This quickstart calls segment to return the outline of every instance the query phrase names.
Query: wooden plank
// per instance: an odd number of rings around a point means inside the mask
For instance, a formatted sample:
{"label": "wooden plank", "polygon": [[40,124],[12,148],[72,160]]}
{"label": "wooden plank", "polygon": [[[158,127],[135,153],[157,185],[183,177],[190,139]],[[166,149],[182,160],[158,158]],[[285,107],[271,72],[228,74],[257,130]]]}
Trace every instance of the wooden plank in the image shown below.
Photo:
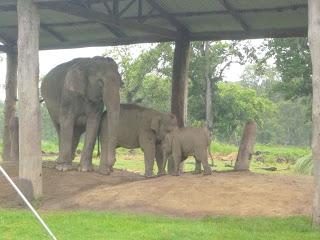
{"label": "wooden plank", "polygon": [[19,107],[19,178],[32,184],[34,197],[40,197],[42,194],[42,174],[41,151],[41,140],[40,117],[39,94],[38,86],[39,82],[39,57],[38,53],[39,45],[39,36],[40,20],[38,10],[32,0],[18,0],[17,4],[18,22],[18,77]]}
{"label": "wooden plank", "polygon": [[313,159],[314,179],[314,191],[313,210],[312,214],[313,222],[314,226],[320,227],[320,60],[319,62],[320,56],[320,1],[316,0],[309,0],[309,32],[308,32],[310,51],[311,49],[312,67],[312,83],[313,87],[312,102],[312,123],[313,127],[312,140],[312,155]]}
{"label": "wooden plank", "polygon": [[88,9],[82,7],[74,4],[68,3],[45,3],[43,4],[39,4],[39,7],[43,9],[49,9],[71,15],[87,19],[91,21],[95,21],[103,24],[112,25],[116,27],[121,27],[135,30],[137,31],[151,33],[156,35],[165,36],[175,39],[176,35],[176,32],[165,28],[144,24],[138,23],[131,20],[117,20],[113,17],[109,15],[103,13]]}

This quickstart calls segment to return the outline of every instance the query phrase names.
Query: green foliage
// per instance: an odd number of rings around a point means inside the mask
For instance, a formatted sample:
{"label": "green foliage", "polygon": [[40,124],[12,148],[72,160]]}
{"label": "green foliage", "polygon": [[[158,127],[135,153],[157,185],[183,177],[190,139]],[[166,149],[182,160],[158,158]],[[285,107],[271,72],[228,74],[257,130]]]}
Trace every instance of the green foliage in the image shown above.
{"label": "green foliage", "polygon": [[281,82],[276,69],[267,64],[262,66],[261,64],[248,65],[244,73],[241,78],[241,85],[244,86],[249,87],[257,91],[257,95],[266,97],[273,103],[274,109],[261,114],[264,124],[259,130],[257,134],[257,141],[261,143],[268,144],[298,145],[305,146],[309,146],[311,137],[311,108],[310,97],[299,97],[289,100],[285,100],[282,93],[274,90]]}
{"label": "green foliage", "polygon": [[[71,212],[61,213],[43,213],[44,219],[52,229],[58,239],[111,239],[119,239],[123,240],[130,239],[151,239],[149,240],[172,239],[178,240],[186,239],[190,240],[195,239],[200,239],[204,240],[208,239],[236,239],[240,240],[254,239],[311,240],[320,238],[320,232],[311,228],[310,220],[306,217],[272,218],[262,217],[208,217],[200,219],[189,219],[162,217],[150,215],[141,215],[114,213],[82,212]],[[44,231],[31,214],[31,213],[21,210],[0,210],[0,238],[4,240],[9,240],[22,239],[26,240],[37,239],[48,239]]]}
{"label": "green foliage", "polygon": [[305,156],[304,156],[298,159],[294,167],[294,171],[299,174],[308,175],[312,175],[313,173],[313,162],[312,155],[310,154]]}
{"label": "green foliage", "polygon": [[281,78],[281,82],[275,85],[275,90],[280,92],[288,99],[296,98],[303,96],[310,96],[312,92],[312,84],[311,75],[312,71],[311,66],[311,58],[307,38],[284,38],[282,39],[271,39],[266,42],[267,56],[271,58],[275,58],[275,62],[277,70],[280,74]]}
{"label": "green foliage", "polygon": [[271,101],[267,99],[262,97],[258,97],[255,91],[251,89],[243,87],[238,84],[226,83],[218,83],[218,95],[216,99],[215,127],[219,138],[225,141],[231,141],[233,136],[236,138],[235,140],[239,139],[239,133],[242,129],[244,125],[247,121],[252,120],[256,121],[258,125],[263,126],[263,119],[260,117],[267,112],[272,111],[274,107]]}
{"label": "green foliage", "polygon": [[140,55],[135,58],[133,58],[130,51],[131,47],[127,46],[116,47],[104,54],[107,55],[115,59],[115,60],[119,65],[122,77],[123,85],[121,91],[121,96],[122,102],[131,103],[136,103],[159,110],[165,111],[169,111],[170,107],[171,87],[171,75],[172,67],[173,49],[171,43],[162,43],[151,46],[149,49],[143,51]]}

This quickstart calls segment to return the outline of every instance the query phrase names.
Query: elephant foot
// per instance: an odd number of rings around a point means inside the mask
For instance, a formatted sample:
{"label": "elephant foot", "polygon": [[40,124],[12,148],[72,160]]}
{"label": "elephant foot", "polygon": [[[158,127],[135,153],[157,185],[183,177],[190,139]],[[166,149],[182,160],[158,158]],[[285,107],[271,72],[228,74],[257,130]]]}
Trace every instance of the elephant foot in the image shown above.
{"label": "elephant foot", "polygon": [[90,165],[80,165],[78,169],[78,171],[83,172],[89,172],[93,171],[93,167],[90,163]]}
{"label": "elephant foot", "polygon": [[173,176],[180,176],[180,173],[178,172],[174,172],[169,175]]}
{"label": "elephant foot", "polygon": [[109,175],[113,172],[113,168],[112,167],[108,168],[110,167],[99,167],[98,172],[99,173],[103,175]]}
{"label": "elephant foot", "polygon": [[192,173],[196,175],[203,173],[200,171],[202,170],[196,170]]}
{"label": "elephant foot", "polygon": [[206,170],[205,172],[204,170],[204,175],[212,175],[212,170]]}
{"label": "elephant foot", "polygon": [[167,172],[165,171],[161,171],[157,173],[157,176],[162,176],[167,175]]}
{"label": "elephant foot", "polygon": [[64,171],[62,172],[67,171],[74,170],[74,166],[72,164],[62,163],[57,165],[56,164],[56,169],[59,171]]}
{"label": "elephant foot", "polygon": [[145,177],[148,178],[152,178],[156,176],[151,172],[152,173],[145,173]]}

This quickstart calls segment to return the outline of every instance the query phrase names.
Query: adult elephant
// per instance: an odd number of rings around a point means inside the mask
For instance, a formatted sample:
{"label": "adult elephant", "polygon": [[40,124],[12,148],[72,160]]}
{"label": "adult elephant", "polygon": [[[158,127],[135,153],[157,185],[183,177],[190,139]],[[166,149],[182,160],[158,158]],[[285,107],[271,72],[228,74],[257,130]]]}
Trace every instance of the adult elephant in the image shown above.
{"label": "adult elephant", "polygon": [[[161,175],[165,173],[163,166],[163,160],[161,144],[162,141],[168,133],[172,132],[177,126],[177,121],[175,116],[170,113],[165,113],[133,104],[121,104],[120,107],[119,128],[116,146],[118,147],[122,147],[131,149],[140,147],[144,151],[145,171],[145,176],[149,177],[153,176],[153,171],[154,159],[156,158],[158,169],[158,175]],[[104,170],[105,174],[110,174],[115,163],[114,159],[109,160],[107,157],[108,151],[107,147],[108,137],[108,119],[107,117],[109,113],[105,112],[102,118],[100,130],[101,148],[101,154],[100,169]]]}
{"label": "adult elephant", "polygon": [[85,138],[84,145],[81,156],[79,171],[88,171],[92,170],[92,154],[104,106],[108,109],[108,140],[107,142],[108,154],[107,158],[112,162],[115,157],[115,145],[118,128],[118,124],[120,107],[120,101],[119,92],[121,80],[117,65],[113,59],[101,57],[95,57],[91,58],[78,58],[62,64],[54,68],[43,78],[41,88],[41,94],[46,104],[50,116],[57,131],[59,139],[59,156],[57,169],[64,171],[70,169],[81,134],[85,131]]}

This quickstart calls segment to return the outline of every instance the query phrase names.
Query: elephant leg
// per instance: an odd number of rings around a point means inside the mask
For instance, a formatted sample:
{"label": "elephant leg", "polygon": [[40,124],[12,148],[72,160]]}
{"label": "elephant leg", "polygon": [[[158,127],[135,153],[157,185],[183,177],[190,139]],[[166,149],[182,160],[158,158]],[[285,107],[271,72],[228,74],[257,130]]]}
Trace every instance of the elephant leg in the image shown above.
{"label": "elephant leg", "polygon": [[145,176],[148,177],[153,177],[153,169],[155,156],[156,150],[155,137],[150,134],[146,134],[142,136],[141,135],[139,140],[141,148],[142,148],[144,153],[145,171]]}
{"label": "elephant leg", "polygon": [[[54,127],[55,128],[57,133],[58,142],[60,145],[61,140],[60,139],[60,127],[59,123],[54,120],[52,120]],[[60,162],[60,158],[59,155],[56,159],[56,162],[60,163],[61,161]],[[59,148],[60,150],[60,146],[59,144]]]}
{"label": "elephant leg", "polygon": [[108,153],[108,145],[107,147],[108,133],[107,124],[104,122],[101,123],[100,136],[100,145],[101,147],[99,171],[101,174],[110,175],[113,170],[113,167],[115,163],[115,158],[111,159],[113,161],[111,161],[107,159]]}
{"label": "elephant leg", "polygon": [[171,162],[172,160],[173,162],[173,171],[171,175],[175,176],[179,176],[181,172],[181,167],[180,169],[181,165],[180,167],[182,156],[179,154],[175,154],[175,152],[172,156]]}
{"label": "elephant leg", "polygon": [[116,160],[115,155],[115,151],[117,144],[118,129],[119,121],[120,107],[120,103],[119,86],[115,83],[112,82],[104,89],[103,100],[107,108],[107,126],[106,143],[105,141],[106,149],[104,152],[104,163],[100,164],[99,171],[102,173],[110,174],[111,171]]}
{"label": "elephant leg", "polygon": [[165,169],[166,163],[166,159],[164,159],[163,152],[161,148],[161,146],[162,145],[158,144],[156,146],[156,151],[155,155],[156,161],[158,167],[158,171],[157,175],[159,176],[167,174],[166,173]]}
{"label": "elephant leg", "polygon": [[94,170],[93,169],[92,164],[92,156],[94,147],[96,140],[97,135],[101,117],[101,112],[97,111],[93,113],[90,113],[88,117],[87,118],[86,126],[85,139],[84,146],[81,155],[79,171],[85,172]]}
{"label": "elephant leg", "polygon": [[209,165],[208,162],[207,150],[205,148],[204,150],[200,150],[196,152],[196,159],[202,163],[204,170],[204,175],[210,175],[212,174],[212,170]]}
{"label": "elephant leg", "polygon": [[71,110],[67,109],[69,110],[64,111],[60,116],[60,120],[59,139],[59,162],[56,168],[61,171],[66,171],[71,169],[72,167],[72,143],[73,139],[74,127],[75,120]]}
{"label": "elephant leg", "polygon": [[197,159],[195,159],[195,169],[194,173],[196,174],[200,174],[201,172],[201,161],[200,161]]}
{"label": "elephant leg", "polygon": [[76,152],[80,139],[81,136],[84,131],[84,128],[82,127],[75,127],[74,132],[72,144],[72,159],[74,159],[75,158]]}

